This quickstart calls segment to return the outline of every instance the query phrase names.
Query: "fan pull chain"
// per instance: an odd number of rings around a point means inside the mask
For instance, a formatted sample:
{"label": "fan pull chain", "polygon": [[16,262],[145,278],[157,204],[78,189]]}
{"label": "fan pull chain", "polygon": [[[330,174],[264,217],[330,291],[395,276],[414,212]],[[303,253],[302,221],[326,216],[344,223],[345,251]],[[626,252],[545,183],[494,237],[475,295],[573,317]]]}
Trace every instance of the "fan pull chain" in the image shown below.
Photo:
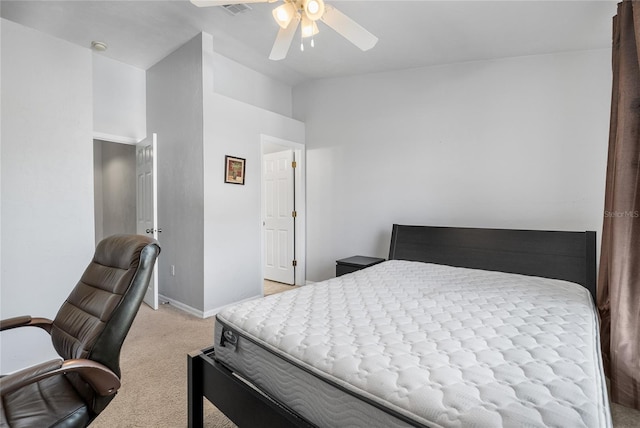
{"label": "fan pull chain", "polygon": [[[305,39],[301,38],[300,50],[303,52],[304,52],[304,40]],[[316,46],[315,45],[314,38],[311,38],[310,45],[312,48]]]}
{"label": "fan pull chain", "polygon": [[[301,40],[300,49],[303,53],[304,51],[304,36],[303,38],[301,34]],[[310,45],[312,49],[315,45],[314,38],[315,37],[311,36]]]}

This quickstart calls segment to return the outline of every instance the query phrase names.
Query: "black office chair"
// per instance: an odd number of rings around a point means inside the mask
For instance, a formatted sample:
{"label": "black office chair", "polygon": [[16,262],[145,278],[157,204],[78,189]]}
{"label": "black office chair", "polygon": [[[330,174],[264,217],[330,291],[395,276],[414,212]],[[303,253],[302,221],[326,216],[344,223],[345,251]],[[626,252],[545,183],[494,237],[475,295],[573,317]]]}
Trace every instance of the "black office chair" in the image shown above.
{"label": "black office chair", "polygon": [[44,318],[18,317],[0,321],[0,331],[27,326],[34,326],[46,330],[50,335],[54,347],[61,358],[43,363],[0,378],[0,427],[83,427],[88,425],[112,400],[120,386],[120,376],[119,357],[122,344],[132,324],[147,289],[160,248],[155,240],[141,235],[117,235],[105,239],[98,244],[93,259],[77,284],[52,321]]}

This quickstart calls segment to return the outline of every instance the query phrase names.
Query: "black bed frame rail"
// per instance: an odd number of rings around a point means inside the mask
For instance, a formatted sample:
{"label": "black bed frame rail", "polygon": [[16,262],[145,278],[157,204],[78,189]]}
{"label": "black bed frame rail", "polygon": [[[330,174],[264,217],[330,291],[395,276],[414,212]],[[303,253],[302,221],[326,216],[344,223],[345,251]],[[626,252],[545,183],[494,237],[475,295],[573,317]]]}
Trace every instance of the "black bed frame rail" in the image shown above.
{"label": "black bed frame rail", "polygon": [[188,428],[203,428],[203,401],[205,397],[230,419],[238,424],[242,420],[242,427],[314,428],[315,426],[240,379],[223,365],[214,359],[214,351],[212,347],[188,354]]}
{"label": "black bed frame rail", "polygon": [[548,231],[412,226],[393,224],[389,259],[419,261],[445,265],[537,276],[568,281],[580,284],[587,288],[596,302],[596,233],[592,231],[582,232]]}

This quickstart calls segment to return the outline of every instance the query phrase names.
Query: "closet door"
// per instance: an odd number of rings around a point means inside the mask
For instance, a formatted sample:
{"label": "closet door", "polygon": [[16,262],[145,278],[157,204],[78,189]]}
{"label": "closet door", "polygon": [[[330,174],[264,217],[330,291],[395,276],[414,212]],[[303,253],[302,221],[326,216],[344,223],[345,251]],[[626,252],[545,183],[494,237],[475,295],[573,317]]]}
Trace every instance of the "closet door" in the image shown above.
{"label": "closet door", "polygon": [[295,215],[294,192],[295,188],[294,175],[295,170],[293,164],[294,159],[293,150],[287,150],[281,152],[265,154],[263,158],[264,162],[263,168],[264,174],[264,229],[265,261],[264,274],[266,279],[292,285],[295,281],[295,250],[294,246],[295,234]]}

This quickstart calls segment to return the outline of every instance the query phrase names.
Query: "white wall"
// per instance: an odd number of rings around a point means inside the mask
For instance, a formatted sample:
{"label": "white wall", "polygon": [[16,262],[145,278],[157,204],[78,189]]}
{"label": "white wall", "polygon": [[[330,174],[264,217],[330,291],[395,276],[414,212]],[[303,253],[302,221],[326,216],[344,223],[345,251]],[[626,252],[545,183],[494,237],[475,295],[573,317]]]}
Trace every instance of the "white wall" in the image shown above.
{"label": "white wall", "polygon": [[207,78],[212,78],[213,86],[213,91],[226,96],[260,108],[286,116],[291,117],[292,113],[292,87],[262,74],[217,53],[212,51],[212,63],[213,71]]}
{"label": "white wall", "polygon": [[[203,159],[202,35],[198,35],[155,65],[147,71],[147,132],[158,134],[158,225],[163,231],[158,238],[163,251],[158,260],[159,293],[165,297],[197,310],[203,310]],[[170,265],[175,265],[175,277],[170,274]]]}
{"label": "white wall", "polygon": [[[3,219],[2,188],[2,162],[3,156],[2,141],[3,137],[2,128],[2,109],[3,105],[2,100],[4,96],[3,89],[2,71],[3,69],[2,53],[4,32],[3,27],[5,20],[0,18],[0,320],[5,318],[2,310],[1,303],[4,299],[2,292],[2,283],[3,279],[2,270],[2,246],[3,239],[2,230]],[[2,350],[7,344],[6,338],[0,333],[0,374],[7,374],[9,371],[5,369],[10,359],[16,359],[15,355],[10,356],[2,352]],[[11,365],[10,370],[14,370],[18,368],[16,365]]]}
{"label": "white wall", "polygon": [[[261,134],[304,144],[304,124],[284,115],[291,114],[291,87],[264,76],[214,52],[211,35],[204,35],[203,42],[204,136],[204,290],[204,316],[214,315],[221,307],[238,301],[262,296],[263,281],[262,270],[262,217],[260,208],[262,191],[261,144]],[[246,177],[244,185],[224,184],[224,155],[237,156],[246,159]]]}
{"label": "white wall", "polygon": [[[205,227],[204,231],[205,253],[205,315],[211,316],[220,308],[228,304],[253,297],[261,297],[263,285],[261,239],[262,235],[261,210],[261,133],[290,141],[304,143],[304,123],[213,93],[205,94],[205,138],[204,142],[205,184]],[[224,184],[224,155],[238,156],[246,159],[246,174],[245,185]]]}
{"label": "white wall", "polygon": [[610,49],[457,64],[312,82],[294,89],[294,117],[307,123],[307,277],[311,280],[327,279],[335,274],[335,260],[355,254],[387,257],[392,223],[453,226],[578,230],[601,230],[605,180],[611,82]]}
{"label": "white wall", "polygon": [[[92,68],[90,51],[3,19],[1,29],[2,74],[1,113],[2,119],[1,190],[2,210],[0,314],[2,318],[24,315],[53,317],[68,294],[75,285],[92,257],[94,248],[94,223],[92,129]],[[2,373],[12,370],[12,363],[29,364],[28,359],[19,360],[13,353],[17,347],[15,337],[4,332],[2,338]],[[38,359],[44,355],[34,349],[31,354]]]}
{"label": "white wall", "polygon": [[[197,36],[147,71],[147,91],[148,133],[158,133],[159,226],[163,229],[160,239],[162,250],[159,273],[160,294],[174,304],[197,315],[212,316],[216,309],[239,300],[260,296],[262,291],[261,265],[260,188],[260,134],[264,133],[293,141],[304,142],[304,127],[301,123],[253,104],[257,104],[280,110],[291,110],[291,88],[250,70],[214,52],[211,36],[203,33]],[[225,153],[247,158],[247,181],[245,186],[223,185]],[[175,265],[175,276],[170,274],[170,265]]]}
{"label": "white wall", "polygon": [[94,138],[130,144],[139,142],[146,137],[146,74],[144,70],[113,60],[97,53],[93,53],[93,82],[94,104],[93,116],[94,124]]}

